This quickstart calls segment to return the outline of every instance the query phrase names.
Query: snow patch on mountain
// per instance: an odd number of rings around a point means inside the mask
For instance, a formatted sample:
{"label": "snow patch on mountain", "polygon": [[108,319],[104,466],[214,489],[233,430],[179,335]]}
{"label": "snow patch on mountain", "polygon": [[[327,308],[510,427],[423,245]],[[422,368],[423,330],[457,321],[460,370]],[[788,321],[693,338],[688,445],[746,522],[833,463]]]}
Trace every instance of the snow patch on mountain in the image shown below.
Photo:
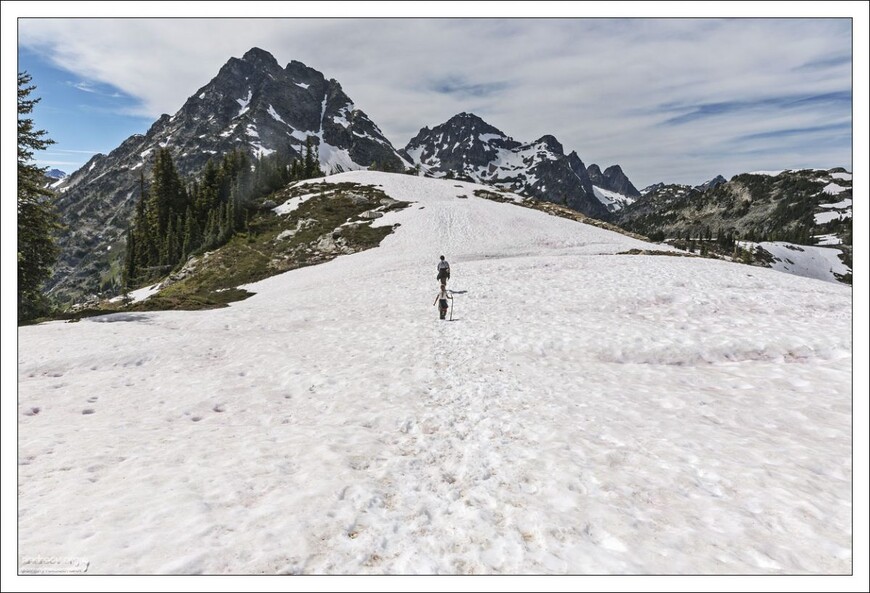
{"label": "snow patch on mountain", "polygon": [[236,119],[249,111],[249,107],[253,94],[250,88],[246,97],[242,99],[236,99],[236,101],[240,106],[240,110],[235,117]]}
{"label": "snow patch on mountain", "polygon": [[633,203],[635,199],[616,192],[604,189],[593,185],[594,195],[612,212],[618,211],[627,205]]}
{"label": "snow patch on mountain", "polygon": [[288,125],[275,110],[273,106],[270,104],[267,111],[270,116],[277,121],[283,124]]}
{"label": "snow patch on mountain", "polygon": [[809,278],[836,283],[840,282],[834,275],[845,275],[851,271],[839,257],[841,250],[832,247],[799,245],[783,242],[756,242],[740,241],[741,246],[754,251],[756,247],[760,247],[773,256],[773,261],[769,267],[775,270]]}
{"label": "snow patch on mountain", "polygon": [[286,215],[294,211],[303,203],[309,199],[320,194],[317,193],[310,193],[312,194],[307,194],[288,199],[282,204],[273,209],[274,212],[279,215]]}
{"label": "snow patch on mountain", "polygon": [[349,171],[363,169],[364,167],[354,162],[351,157],[347,149],[336,147],[324,141],[321,141],[318,149],[319,159],[322,166],[327,174],[336,171]]}
{"label": "snow patch on mountain", "polygon": [[827,194],[834,195],[841,193],[847,189],[835,183],[830,183],[824,187],[823,192]]}
{"label": "snow patch on mountain", "polygon": [[814,220],[816,224],[825,224],[834,220],[840,220],[852,217],[852,213],[851,208],[842,212],[838,211],[833,211],[817,213],[814,214]]}

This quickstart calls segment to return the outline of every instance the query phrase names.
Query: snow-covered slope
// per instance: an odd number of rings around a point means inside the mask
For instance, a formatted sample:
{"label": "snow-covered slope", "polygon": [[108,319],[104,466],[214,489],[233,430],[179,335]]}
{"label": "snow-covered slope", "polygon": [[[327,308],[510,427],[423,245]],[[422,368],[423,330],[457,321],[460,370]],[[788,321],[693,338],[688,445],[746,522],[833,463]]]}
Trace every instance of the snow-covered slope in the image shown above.
{"label": "snow-covered slope", "polygon": [[[19,559],[54,557],[84,559],[90,573],[546,573],[593,574],[851,573],[851,288],[769,270],[702,258],[619,254],[630,249],[659,248],[613,233],[517,206],[475,198],[472,184],[368,172],[350,172],[327,179],[380,184],[391,197],[416,202],[408,209],[388,213],[375,224],[401,224],[378,248],[287,273],[248,287],[258,295],[225,309],[197,312],[129,313],[19,329]],[[437,319],[435,265],[442,253],[452,265],[453,322]]]}
{"label": "snow-covered slope", "polygon": [[631,197],[609,190],[597,186],[593,186],[594,195],[605,205],[609,211],[616,211],[622,209],[625,205],[633,203],[635,199]]}
{"label": "snow-covered slope", "polygon": [[768,253],[771,260],[768,266],[775,270],[830,282],[839,282],[838,278],[850,273],[852,269],[845,265],[840,258],[841,251],[837,248],[800,245],[786,242],[756,242],[740,241],[740,246],[756,253],[758,249]]}

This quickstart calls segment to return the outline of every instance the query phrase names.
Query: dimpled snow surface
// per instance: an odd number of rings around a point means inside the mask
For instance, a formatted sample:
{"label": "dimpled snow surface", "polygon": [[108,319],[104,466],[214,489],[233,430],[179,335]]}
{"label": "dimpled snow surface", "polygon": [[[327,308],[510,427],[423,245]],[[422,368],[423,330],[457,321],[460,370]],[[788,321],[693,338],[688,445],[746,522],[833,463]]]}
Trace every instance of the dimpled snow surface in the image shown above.
{"label": "dimpled snow surface", "polygon": [[[631,249],[668,249],[520,206],[474,197],[474,184],[385,173],[350,172],[326,180],[379,185],[389,196],[412,203],[375,221],[376,226],[398,225],[379,247],[246,286],[256,296],[216,311],[127,313],[20,328],[18,349],[19,563],[30,557],[83,558],[90,573],[533,574],[847,574],[852,570],[851,493],[851,287],[702,257],[624,254]],[[452,267],[453,321],[438,320],[434,269],[442,253]]]}

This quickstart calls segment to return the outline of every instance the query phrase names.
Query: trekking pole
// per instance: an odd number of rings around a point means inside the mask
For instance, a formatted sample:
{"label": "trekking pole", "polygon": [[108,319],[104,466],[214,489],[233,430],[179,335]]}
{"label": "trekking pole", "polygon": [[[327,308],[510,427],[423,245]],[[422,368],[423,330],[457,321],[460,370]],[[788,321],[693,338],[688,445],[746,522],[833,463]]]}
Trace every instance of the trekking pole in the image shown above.
{"label": "trekking pole", "polygon": [[[451,321],[452,321],[453,315],[453,304],[455,300],[455,296],[454,298],[451,298],[450,320]],[[451,292],[451,297],[452,295],[452,290]]]}

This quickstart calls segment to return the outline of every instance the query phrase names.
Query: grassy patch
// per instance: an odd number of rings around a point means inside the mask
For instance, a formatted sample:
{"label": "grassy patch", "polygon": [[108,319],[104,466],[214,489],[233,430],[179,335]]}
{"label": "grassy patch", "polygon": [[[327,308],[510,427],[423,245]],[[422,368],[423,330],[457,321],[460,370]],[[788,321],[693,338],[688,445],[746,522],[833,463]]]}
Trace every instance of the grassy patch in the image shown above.
{"label": "grassy patch", "polygon": [[632,232],[601,220],[589,217],[579,212],[564,206],[547,202],[530,199],[523,201],[520,205],[556,216],[572,220],[614,232],[639,240],[647,242],[653,242],[647,237]]}
{"label": "grassy patch", "polygon": [[478,190],[474,190],[473,195],[480,198],[505,203],[517,203],[514,199],[499,192],[480,189],[476,189]]}

